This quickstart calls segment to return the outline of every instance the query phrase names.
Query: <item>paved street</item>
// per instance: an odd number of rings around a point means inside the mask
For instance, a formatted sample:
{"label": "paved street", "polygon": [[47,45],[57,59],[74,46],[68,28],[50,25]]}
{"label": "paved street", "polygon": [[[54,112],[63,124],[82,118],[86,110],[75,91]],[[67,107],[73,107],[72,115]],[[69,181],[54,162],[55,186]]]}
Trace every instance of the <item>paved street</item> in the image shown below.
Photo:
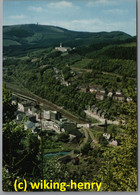
{"label": "paved street", "polygon": [[[104,124],[106,119],[104,119],[101,117],[87,110],[85,110],[85,113],[89,116],[98,120],[103,124]],[[110,124],[119,125],[119,121],[115,121],[107,120],[107,124]],[[93,124],[96,125],[96,124],[97,123]]]}

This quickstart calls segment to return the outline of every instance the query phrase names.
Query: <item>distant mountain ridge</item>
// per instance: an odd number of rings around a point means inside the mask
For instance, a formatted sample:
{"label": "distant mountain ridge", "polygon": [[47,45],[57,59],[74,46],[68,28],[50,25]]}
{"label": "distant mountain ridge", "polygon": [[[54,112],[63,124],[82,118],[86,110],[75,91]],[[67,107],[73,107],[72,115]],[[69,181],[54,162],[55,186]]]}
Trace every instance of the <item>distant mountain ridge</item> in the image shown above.
{"label": "distant mountain ridge", "polygon": [[24,49],[37,48],[52,47],[59,46],[60,42],[62,42],[65,46],[69,46],[73,47],[92,44],[101,43],[105,43],[107,42],[112,43],[118,41],[125,41],[125,40],[133,38],[132,36],[120,31],[106,32],[81,32],[69,30],[60,27],[47,25],[30,24],[26,24],[24,25],[20,25],[4,26],[3,29],[3,42],[4,50],[9,50],[9,48],[13,47],[17,49]]}

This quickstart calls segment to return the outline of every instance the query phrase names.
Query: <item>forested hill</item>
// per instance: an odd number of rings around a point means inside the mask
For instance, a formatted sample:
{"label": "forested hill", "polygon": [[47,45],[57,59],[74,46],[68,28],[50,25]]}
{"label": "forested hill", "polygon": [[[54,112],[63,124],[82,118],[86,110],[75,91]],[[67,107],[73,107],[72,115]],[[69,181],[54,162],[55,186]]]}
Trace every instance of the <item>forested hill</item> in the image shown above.
{"label": "forested hill", "polygon": [[12,49],[13,50],[21,50],[21,51],[40,48],[51,47],[59,46],[60,42],[61,42],[66,46],[75,47],[84,45],[106,43],[110,44],[108,43],[124,42],[133,39],[133,37],[125,33],[120,31],[106,32],[101,32],[97,33],[93,32],[81,32],[73,31],[58,27],[54,26],[43,25],[31,24],[28,24],[24,25],[20,25],[4,26],[3,29],[3,38],[4,54],[7,55],[11,54]]}

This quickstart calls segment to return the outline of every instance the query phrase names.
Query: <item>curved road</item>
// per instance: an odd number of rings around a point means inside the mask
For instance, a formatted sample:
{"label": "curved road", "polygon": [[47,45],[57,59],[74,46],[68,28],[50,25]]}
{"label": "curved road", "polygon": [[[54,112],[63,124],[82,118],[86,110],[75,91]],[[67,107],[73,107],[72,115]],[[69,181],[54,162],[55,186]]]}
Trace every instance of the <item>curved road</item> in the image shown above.
{"label": "curved road", "polygon": [[86,128],[81,129],[84,131],[85,137],[83,141],[78,148],[79,149],[80,149],[85,145],[83,144],[87,143],[89,136],[88,132]]}

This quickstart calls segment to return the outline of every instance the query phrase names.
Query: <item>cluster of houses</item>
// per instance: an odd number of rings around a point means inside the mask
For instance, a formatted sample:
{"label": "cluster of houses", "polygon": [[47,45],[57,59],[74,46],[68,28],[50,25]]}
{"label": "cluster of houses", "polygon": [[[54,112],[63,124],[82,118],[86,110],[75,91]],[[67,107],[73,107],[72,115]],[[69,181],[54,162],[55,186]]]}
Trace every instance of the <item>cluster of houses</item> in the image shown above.
{"label": "cluster of houses", "polygon": [[54,73],[55,71],[55,76],[56,80],[57,80],[62,84],[60,85],[68,86],[72,84],[68,81],[65,81],[63,77],[62,78],[61,70],[57,69],[59,68],[53,67]]}
{"label": "cluster of houses", "polygon": [[105,133],[104,132],[103,137],[108,141],[109,145],[116,146],[118,146],[119,142],[118,144],[118,140],[117,140],[113,138],[112,138],[111,134],[107,133]]}
{"label": "cluster of houses", "polygon": [[119,90],[114,93],[111,91],[109,91],[106,95],[106,91],[103,89],[98,89],[97,87],[93,86],[89,86],[86,84],[84,84],[79,87],[79,88],[81,92],[88,92],[93,93],[95,94],[95,98],[98,100],[104,100],[105,98],[105,96],[109,98],[111,98],[116,101],[120,101],[122,102],[126,100],[128,102],[132,100],[131,98],[127,97],[127,98],[123,95],[121,91],[119,91]]}
{"label": "cluster of houses", "polygon": [[62,116],[60,112],[48,110],[48,111],[39,109],[39,103],[26,100],[28,101],[22,101],[18,102],[18,103],[14,100],[13,99],[12,104],[16,104],[17,103],[18,107],[18,108],[15,114],[17,122],[23,122],[24,124],[24,130],[32,129],[32,133],[36,133],[40,132],[40,130],[51,132],[57,134],[63,133],[66,132],[70,132],[69,135],[69,140],[72,141],[76,136],[71,133],[72,128],[73,130],[77,129],[77,123],[72,122]]}
{"label": "cluster of houses", "polygon": [[[114,99],[112,100],[121,101],[121,102],[125,101],[125,96],[119,91],[115,92],[115,94],[112,93],[114,92],[109,91],[111,92],[108,92],[107,96],[108,98],[111,97]],[[105,96],[105,91],[104,90],[100,90],[100,91],[96,93],[96,99],[99,100],[104,100]]]}
{"label": "cluster of houses", "polygon": [[[24,130],[31,129],[33,133],[36,133],[40,131],[41,127],[40,121],[41,119],[41,115],[38,109],[36,108],[37,104],[37,103],[29,101],[21,101],[23,102],[18,102],[18,104],[17,102],[18,108],[16,112],[16,114],[15,112],[17,122],[23,122],[24,124]],[[13,99],[12,104],[16,104],[16,101],[14,100]]]}
{"label": "cluster of houses", "polygon": [[45,111],[44,109],[43,114],[43,119],[47,121],[51,121],[52,123],[53,128],[57,130],[58,133],[67,132],[65,131],[69,132],[72,129],[77,129],[77,123],[72,122],[67,119],[63,117],[62,116],[60,112],[54,111]]}
{"label": "cluster of houses", "polygon": [[87,106],[88,111],[92,112],[93,114],[98,115],[98,116],[103,118],[103,119],[107,118],[108,114],[107,116],[107,113],[96,106],[94,105],[90,106]]}

